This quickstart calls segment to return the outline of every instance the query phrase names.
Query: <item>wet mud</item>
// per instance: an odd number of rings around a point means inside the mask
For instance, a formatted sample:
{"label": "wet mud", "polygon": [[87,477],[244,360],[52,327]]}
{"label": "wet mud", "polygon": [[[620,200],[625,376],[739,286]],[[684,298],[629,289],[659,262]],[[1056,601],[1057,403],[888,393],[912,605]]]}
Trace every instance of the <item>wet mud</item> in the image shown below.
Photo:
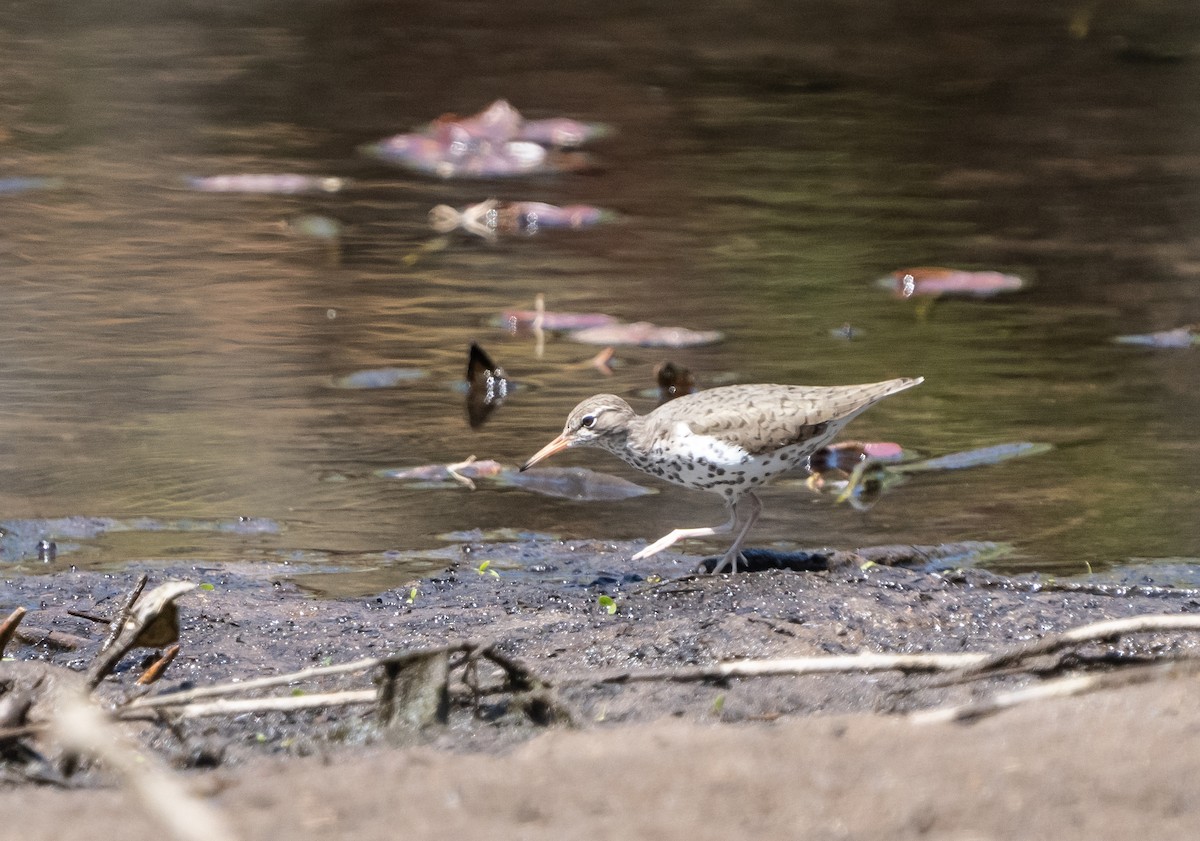
{"label": "wet mud", "polygon": [[[464,542],[449,567],[382,593],[336,598],[317,596],[323,572],[290,566],[152,567],[109,573],[78,571],[0,579],[0,613],[22,605],[30,611],[0,673],[11,685],[38,679],[48,664],[83,671],[108,627],[69,613],[112,614],[142,570],[154,584],[179,578],[202,585],[179,598],[181,652],[150,696],[466,641],[484,642],[546,684],[567,715],[538,717],[503,693],[473,698],[456,684],[444,722],[415,730],[382,727],[376,704],[190,718],[169,725],[152,719],[127,724],[146,748],[182,769],[257,838],[276,831],[252,816],[271,803],[297,838],[318,837],[333,824],[364,838],[385,837],[370,815],[385,813],[384,780],[402,779],[436,801],[405,818],[416,837],[432,837],[455,825],[463,838],[526,828],[528,837],[580,837],[590,809],[624,809],[628,797],[653,813],[664,788],[691,802],[688,775],[722,789],[727,810],[709,820],[682,811],[670,830],[637,824],[647,837],[709,837],[704,830],[737,831],[747,818],[766,837],[786,837],[798,824],[825,830],[841,825],[827,803],[779,824],[820,791],[811,787],[789,799],[769,793],[802,767],[858,762],[863,785],[889,792],[907,752],[978,743],[976,755],[931,758],[928,783],[952,788],[962,781],[942,779],[952,766],[995,774],[986,750],[1007,752],[1009,763],[1030,762],[1039,728],[1050,746],[1040,762],[1058,762],[1100,747],[1055,743],[1065,726],[1150,727],[1164,737],[1138,687],[1098,694],[1130,699],[1123,724],[1073,713],[1008,713],[1024,722],[1024,736],[1010,738],[990,720],[947,739],[911,729],[903,714],[1037,682],[1064,667],[1102,669],[1147,659],[1197,654],[1200,641],[1183,634],[1146,634],[1079,648],[1019,673],[948,685],[936,675],[887,672],[702,680],[625,680],[627,673],[682,669],[736,659],[842,654],[995,651],[1094,621],[1144,614],[1200,612],[1200,595],[1188,589],[1058,583],[1042,579],[1010,579],[952,564],[988,546],[886,547],[800,553],[750,552],[754,573],[695,576],[701,558],[668,554],[634,565],[626,560],[636,547],[621,543],[527,540],[509,543]],[[154,821],[129,804],[107,775],[85,765],[70,778],[0,790],[0,807],[21,797],[25,838],[54,837],[63,803],[100,821],[120,822],[134,838],[155,837]],[[965,818],[954,796],[940,802],[892,791],[899,805],[864,810],[848,823],[901,837],[969,837],[919,828],[1001,825],[1015,815],[1016,791]],[[149,656],[129,655],[96,692],[109,703],[128,697]],[[267,690],[275,696],[374,688],[371,679],[357,673]],[[464,776],[492,781],[490,793],[464,808],[446,806],[462,789]],[[1166,838],[1192,807],[1149,819]],[[1060,835],[1119,838],[1085,820]],[[1074,820],[1067,812],[1023,820],[1041,828]],[[643,776],[648,788],[631,793],[624,769]],[[1155,705],[1197,682],[1158,689]],[[283,810],[282,791],[294,788],[300,800]],[[329,800],[326,785],[351,789]],[[1076,792],[1084,781],[1063,781]]]}

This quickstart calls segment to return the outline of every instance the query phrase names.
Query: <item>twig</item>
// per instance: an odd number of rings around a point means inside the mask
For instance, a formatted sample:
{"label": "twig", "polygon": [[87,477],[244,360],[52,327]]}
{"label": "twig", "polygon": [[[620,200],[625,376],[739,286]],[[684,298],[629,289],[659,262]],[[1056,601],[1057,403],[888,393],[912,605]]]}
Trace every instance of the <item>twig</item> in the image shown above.
{"label": "twig", "polygon": [[148,666],[135,682],[137,686],[147,686],[159,680],[167,668],[181,650],[180,645],[176,643],[169,646],[155,662]]}
{"label": "twig", "polygon": [[[131,649],[138,646],[157,647],[174,642],[178,635],[178,610],[174,602],[177,598],[195,588],[196,583],[175,581],[162,584],[155,588],[132,610],[122,609],[121,613],[126,616],[115,642],[106,650],[102,650],[93,661],[86,674],[85,682],[89,689],[95,688],[115,667],[122,657]],[[140,586],[134,588],[138,594],[142,590]]]}
{"label": "twig", "polygon": [[121,604],[110,622],[110,630],[100,648],[101,653],[105,652],[115,643],[131,614],[133,605],[141,594],[148,581],[148,575],[144,573],[139,576],[134,585]]}
{"label": "twig", "polygon": [[476,461],[476,455],[471,455],[465,460],[452,464],[444,465],[449,478],[464,485],[470,489],[475,490],[476,486],[473,480],[458,473],[457,470],[468,466]]}
{"label": "twig", "polygon": [[1200,615],[1186,614],[1150,614],[1100,622],[1082,626],[999,652],[985,656],[976,663],[965,666],[959,674],[953,675],[955,679],[968,680],[986,672],[999,669],[1040,656],[1085,643],[1109,641],[1124,635],[1139,633],[1180,630],[1200,631]]}
{"label": "twig", "polygon": [[1181,660],[1131,668],[1116,672],[1062,677],[1026,688],[998,694],[982,701],[958,705],[941,707],[914,713],[909,716],[910,720],[918,724],[972,720],[1025,703],[1055,698],[1069,697],[1093,691],[1138,684],[1174,676],[1186,676],[1200,671],[1200,660]]}
{"label": "twig", "polygon": [[0,625],[0,656],[2,656],[7,645],[14,635],[20,622],[27,612],[25,608],[17,606]]}
{"label": "twig", "polygon": [[[292,712],[306,709],[374,703],[378,698],[378,690],[368,689],[294,696],[236,699],[220,699],[212,701],[186,704],[170,710],[170,715],[179,719],[267,712]],[[117,709],[117,715],[123,719],[136,719],[143,710],[136,703]]]}
{"label": "twig", "polygon": [[106,715],[80,691],[62,691],[57,712],[52,721],[52,730],[59,740],[70,749],[96,757],[117,773],[136,796],[145,810],[159,820],[174,838],[184,841],[235,841],[237,836],[219,811],[191,793],[178,777],[154,758],[141,752],[127,741]]}
{"label": "twig", "polygon": [[755,660],[730,661],[709,666],[638,671],[627,670],[598,675],[584,674],[559,678],[559,684],[600,684],[663,680],[681,682],[720,680],[738,677],[792,676],[811,674],[872,672],[893,670],[908,672],[933,672],[958,670],[986,658],[986,654],[964,653],[894,654],[860,653],[861,654]]}
{"label": "twig", "polygon": [[199,699],[234,695],[255,690],[290,684],[319,677],[365,671],[391,663],[403,664],[441,652],[452,653],[468,651],[480,647],[481,643],[463,642],[444,646],[415,650],[403,653],[363,659],[343,664],[311,667],[287,674],[197,688],[190,690],[140,698],[122,706],[122,710],[133,710],[157,707],[184,705]]}

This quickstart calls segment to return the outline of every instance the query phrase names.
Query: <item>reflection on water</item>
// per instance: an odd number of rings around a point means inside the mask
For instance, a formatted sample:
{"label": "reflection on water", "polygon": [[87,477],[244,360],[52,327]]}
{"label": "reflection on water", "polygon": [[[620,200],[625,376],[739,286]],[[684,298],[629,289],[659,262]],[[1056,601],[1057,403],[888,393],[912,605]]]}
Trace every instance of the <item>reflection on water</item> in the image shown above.
{"label": "reflection on water", "polygon": [[[923,388],[856,421],[850,433],[937,455],[1019,440],[1057,445],[1039,458],[923,478],[892,493],[865,515],[793,487],[772,490],[753,540],[803,545],[990,540],[1016,544],[1019,564],[1062,574],[1135,558],[1197,558],[1200,445],[1195,351],[1118,346],[1110,339],[1200,322],[1199,60],[1133,62],[1117,45],[1130,21],[1078,19],[1048,4],[964,4],[932,16],[858,17],[852,3],[727,4],[659,10],[619,3],[585,26],[570,5],[533,3],[510,8],[453,4],[294,4],[202,13],[165,4],[103,19],[25,8],[0,33],[0,177],[55,179],[54,188],[0,194],[4,316],[0,334],[0,518],[96,516],[221,522],[244,515],[279,523],[279,534],[103,542],[75,560],[101,564],[139,557],[233,558],[331,552],[350,558],[439,548],[445,531],[510,527],[573,536],[641,538],[720,518],[718,500],[669,486],[649,501],[568,502],[501,487],[419,489],[375,475],[381,469],[482,458],[518,465],[555,432],[578,399],[601,390],[638,398],[665,359],[690,370],[699,385],[761,381],[838,384],[923,374]],[[446,110],[469,114],[502,95],[531,117],[562,114],[616,125],[620,133],[596,147],[603,171],[521,181],[469,183],[427,180],[354,157],[356,146],[417,126]],[[532,337],[489,325],[500,311],[529,308],[541,292],[549,308],[723,332],[723,343],[686,349],[620,348],[610,377],[586,363],[596,350],[551,335],[539,357]],[[490,242],[459,234],[430,249],[429,208],[471,205],[490,198],[610,207],[624,218],[612,227]],[[899,301],[875,282],[896,269],[924,264],[998,270],[1031,279],[1032,287],[994,300]],[[519,387],[480,430],[470,429],[458,385],[471,341],[483,342]],[[285,173],[354,179],[338,193],[302,195],[197,193],[185,178],[240,173]],[[359,371],[411,371],[383,388],[337,388]],[[564,456],[572,463],[640,479],[601,452]],[[295,219],[319,219],[340,238],[297,234]]]}

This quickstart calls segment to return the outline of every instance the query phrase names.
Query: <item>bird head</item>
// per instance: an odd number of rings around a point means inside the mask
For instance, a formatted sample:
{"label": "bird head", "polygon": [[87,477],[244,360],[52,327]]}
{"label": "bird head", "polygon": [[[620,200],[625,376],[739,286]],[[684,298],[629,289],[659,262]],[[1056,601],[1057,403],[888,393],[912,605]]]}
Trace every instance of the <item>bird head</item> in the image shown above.
{"label": "bird head", "polygon": [[622,444],[628,432],[629,423],[636,415],[627,403],[619,397],[609,394],[600,394],[587,399],[576,406],[569,415],[562,433],[536,453],[521,466],[522,471],[550,456],[569,448],[583,446],[590,446],[612,449]]}

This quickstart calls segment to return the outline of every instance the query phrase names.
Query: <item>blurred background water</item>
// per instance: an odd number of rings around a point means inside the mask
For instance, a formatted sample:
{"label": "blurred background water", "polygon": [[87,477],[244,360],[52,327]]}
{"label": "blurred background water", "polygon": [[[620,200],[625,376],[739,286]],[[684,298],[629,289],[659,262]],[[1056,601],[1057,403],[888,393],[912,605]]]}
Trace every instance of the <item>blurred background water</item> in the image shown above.
{"label": "blurred background water", "polygon": [[[1184,3],[1107,4],[858,2],[567,3],[442,2],[13,3],[0,13],[0,177],[61,177],[59,189],[0,195],[0,520],[93,516],[173,522],[268,518],[278,533],[176,530],[106,533],[47,563],[6,561],[19,571],[152,559],[324,558],[343,567],[406,563],[411,554],[446,545],[445,532],[508,527],[570,537],[652,539],[676,526],[716,523],[724,516],[717,498],[663,485],[659,496],[624,502],[570,502],[492,486],[420,489],[375,476],[376,469],[480,457],[518,464],[557,433],[573,404],[598,390],[625,394],[644,412],[654,364],[669,359],[692,370],[702,386],[724,381],[836,384],[924,374],[926,383],[857,419],[848,437],[895,441],[933,455],[1010,441],[1052,442],[1052,453],[995,467],[920,477],[863,514],[794,487],[771,489],[751,544],[794,546],[993,540],[1015,544],[1003,567],[1068,574],[1146,559],[1189,563],[1200,555],[1197,351],[1116,346],[1110,339],[1200,321],[1200,27]],[[562,115],[614,124],[619,133],[595,147],[601,171],[498,182],[444,182],[408,174],[356,156],[356,147],[451,112],[469,115],[502,96],[531,118]],[[530,306],[540,292],[549,307],[725,332],[723,343],[686,350],[620,348],[614,377],[577,365],[597,349],[552,337],[539,359],[532,339],[489,324],[502,309]],[[622,225],[490,242],[461,235],[434,251],[425,214],[438,202],[459,206],[489,198],[594,203],[624,214]],[[877,287],[880,276],[913,264],[1015,271],[1032,285],[994,300],[940,300],[926,311]],[[355,179],[342,193],[312,196],[210,194],[186,190],[185,175],[290,172]],[[479,341],[522,387],[479,431],[467,427],[460,382],[470,341]],[[426,376],[371,391],[333,388],[336,377],[385,365],[420,369]],[[284,221],[317,213],[344,223],[341,249],[286,234]],[[654,484],[605,454],[588,450],[559,459]],[[851,342],[830,334],[847,322],[862,333]]]}

